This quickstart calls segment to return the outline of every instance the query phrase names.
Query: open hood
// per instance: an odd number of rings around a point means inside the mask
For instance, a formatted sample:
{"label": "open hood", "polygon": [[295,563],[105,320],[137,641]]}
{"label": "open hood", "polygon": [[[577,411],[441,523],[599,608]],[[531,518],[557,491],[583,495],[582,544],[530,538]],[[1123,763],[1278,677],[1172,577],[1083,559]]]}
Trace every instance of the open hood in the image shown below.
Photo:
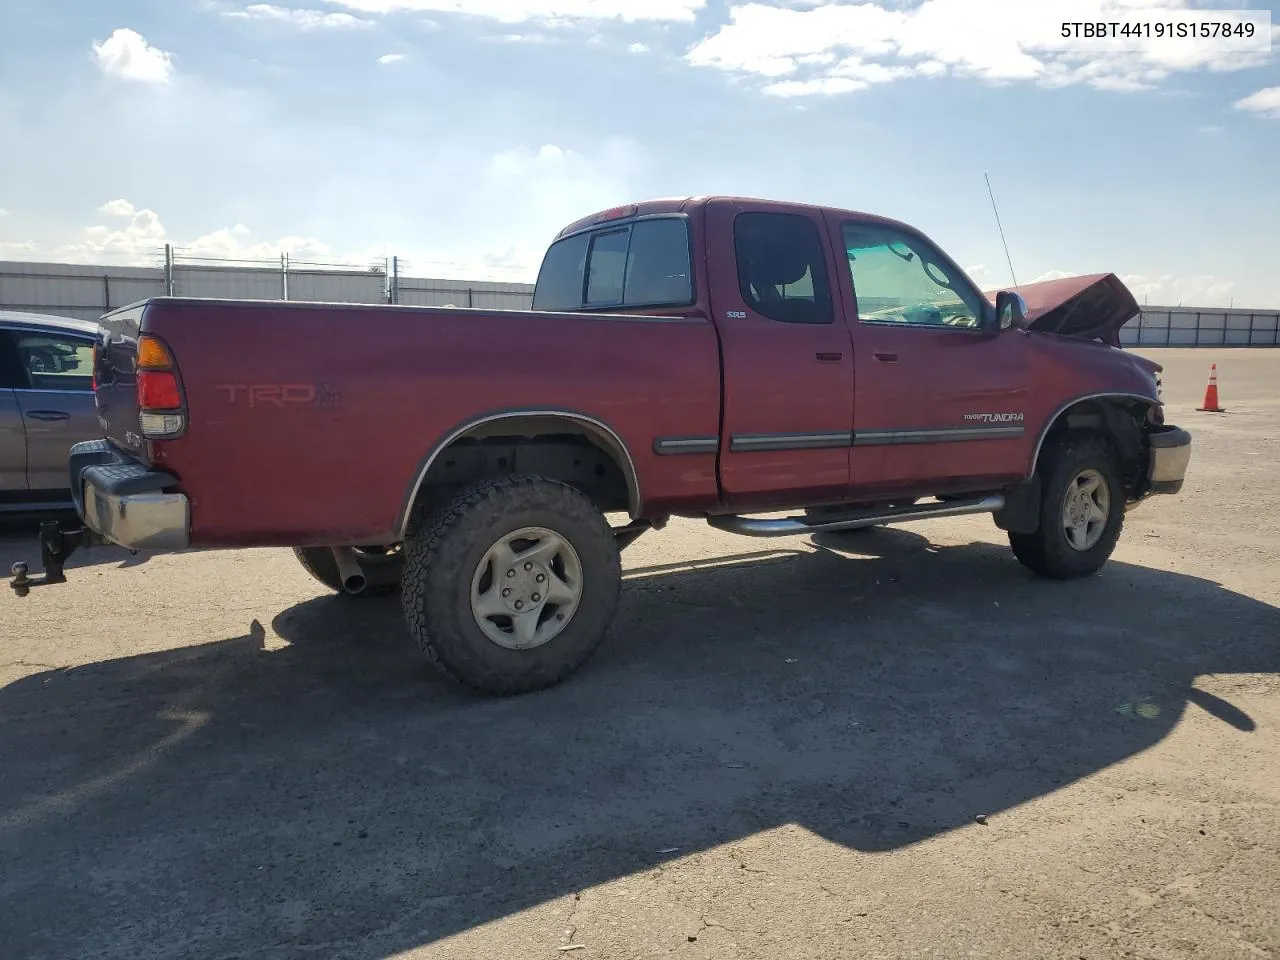
{"label": "open hood", "polygon": [[[1098,339],[1112,346],[1120,347],[1119,328],[1141,312],[1138,303],[1126,286],[1112,273],[1063,278],[1024,285],[1013,288],[1024,297],[1027,305],[1027,318],[1024,326],[1028,329],[1087,339]],[[994,303],[995,291],[986,294]]]}

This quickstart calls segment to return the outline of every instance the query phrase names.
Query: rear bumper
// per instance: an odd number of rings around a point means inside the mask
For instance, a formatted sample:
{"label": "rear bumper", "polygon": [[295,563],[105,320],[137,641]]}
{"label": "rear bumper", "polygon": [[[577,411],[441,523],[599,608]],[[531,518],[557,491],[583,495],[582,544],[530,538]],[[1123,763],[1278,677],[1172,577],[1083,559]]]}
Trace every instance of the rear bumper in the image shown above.
{"label": "rear bumper", "polygon": [[127,548],[165,551],[184,549],[189,545],[190,505],[186,495],[166,491],[178,482],[172,474],[150,469],[125,455],[107,441],[100,440],[76,444],[71,450],[69,466],[71,491],[79,514],[87,526],[107,540]]}

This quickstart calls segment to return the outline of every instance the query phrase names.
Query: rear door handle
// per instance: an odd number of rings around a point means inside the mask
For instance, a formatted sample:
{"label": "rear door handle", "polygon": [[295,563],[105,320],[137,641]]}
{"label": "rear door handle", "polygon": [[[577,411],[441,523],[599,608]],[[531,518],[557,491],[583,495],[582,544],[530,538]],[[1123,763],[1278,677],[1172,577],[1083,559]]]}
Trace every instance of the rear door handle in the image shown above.
{"label": "rear door handle", "polygon": [[820,362],[830,363],[839,362],[844,358],[842,352],[817,352],[816,359]]}
{"label": "rear door handle", "polygon": [[873,355],[877,361],[888,363],[896,363],[898,360],[898,356],[896,353],[882,352],[874,352]]}
{"label": "rear door handle", "polygon": [[61,421],[70,419],[71,414],[61,411],[43,410],[27,411],[26,416],[33,420],[44,421]]}

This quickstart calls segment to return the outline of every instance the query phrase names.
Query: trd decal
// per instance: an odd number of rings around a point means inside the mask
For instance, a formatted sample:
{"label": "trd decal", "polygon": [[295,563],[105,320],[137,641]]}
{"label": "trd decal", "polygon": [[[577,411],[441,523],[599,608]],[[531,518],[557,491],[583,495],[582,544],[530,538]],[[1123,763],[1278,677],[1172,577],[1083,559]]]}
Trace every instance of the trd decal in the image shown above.
{"label": "trd decal", "polygon": [[1025,419],[1024,413],[1020,412],[1011,413],[972,413],[964,414],[963,420],[970,422],[997,423],[1022,423]]}
{"label": "trd decal", "polygon": [[234,405],[246,405],[250,408],[268,406],[280,408],[304,406],[314,406],[322,408],[333,408],[340,405],[342,395],[329,384],[235,384],[215,386],[215,390],[223,394],[228,402]]}

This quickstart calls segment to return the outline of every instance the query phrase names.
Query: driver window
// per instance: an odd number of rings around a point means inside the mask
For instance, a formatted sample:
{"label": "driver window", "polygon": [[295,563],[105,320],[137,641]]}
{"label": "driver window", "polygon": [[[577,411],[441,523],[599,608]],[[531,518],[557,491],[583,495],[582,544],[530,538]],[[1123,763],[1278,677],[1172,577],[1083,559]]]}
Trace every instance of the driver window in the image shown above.
{"label": "driver window", "polygon": [[874,323],[899,323],[932,327],[979,328],[984,309],[977,295],[964,278],[942,263],[933,248],[919,238],[893,229],[875,225],[850,223],[843,226],[843,236],[852,275],[859,320]]}

